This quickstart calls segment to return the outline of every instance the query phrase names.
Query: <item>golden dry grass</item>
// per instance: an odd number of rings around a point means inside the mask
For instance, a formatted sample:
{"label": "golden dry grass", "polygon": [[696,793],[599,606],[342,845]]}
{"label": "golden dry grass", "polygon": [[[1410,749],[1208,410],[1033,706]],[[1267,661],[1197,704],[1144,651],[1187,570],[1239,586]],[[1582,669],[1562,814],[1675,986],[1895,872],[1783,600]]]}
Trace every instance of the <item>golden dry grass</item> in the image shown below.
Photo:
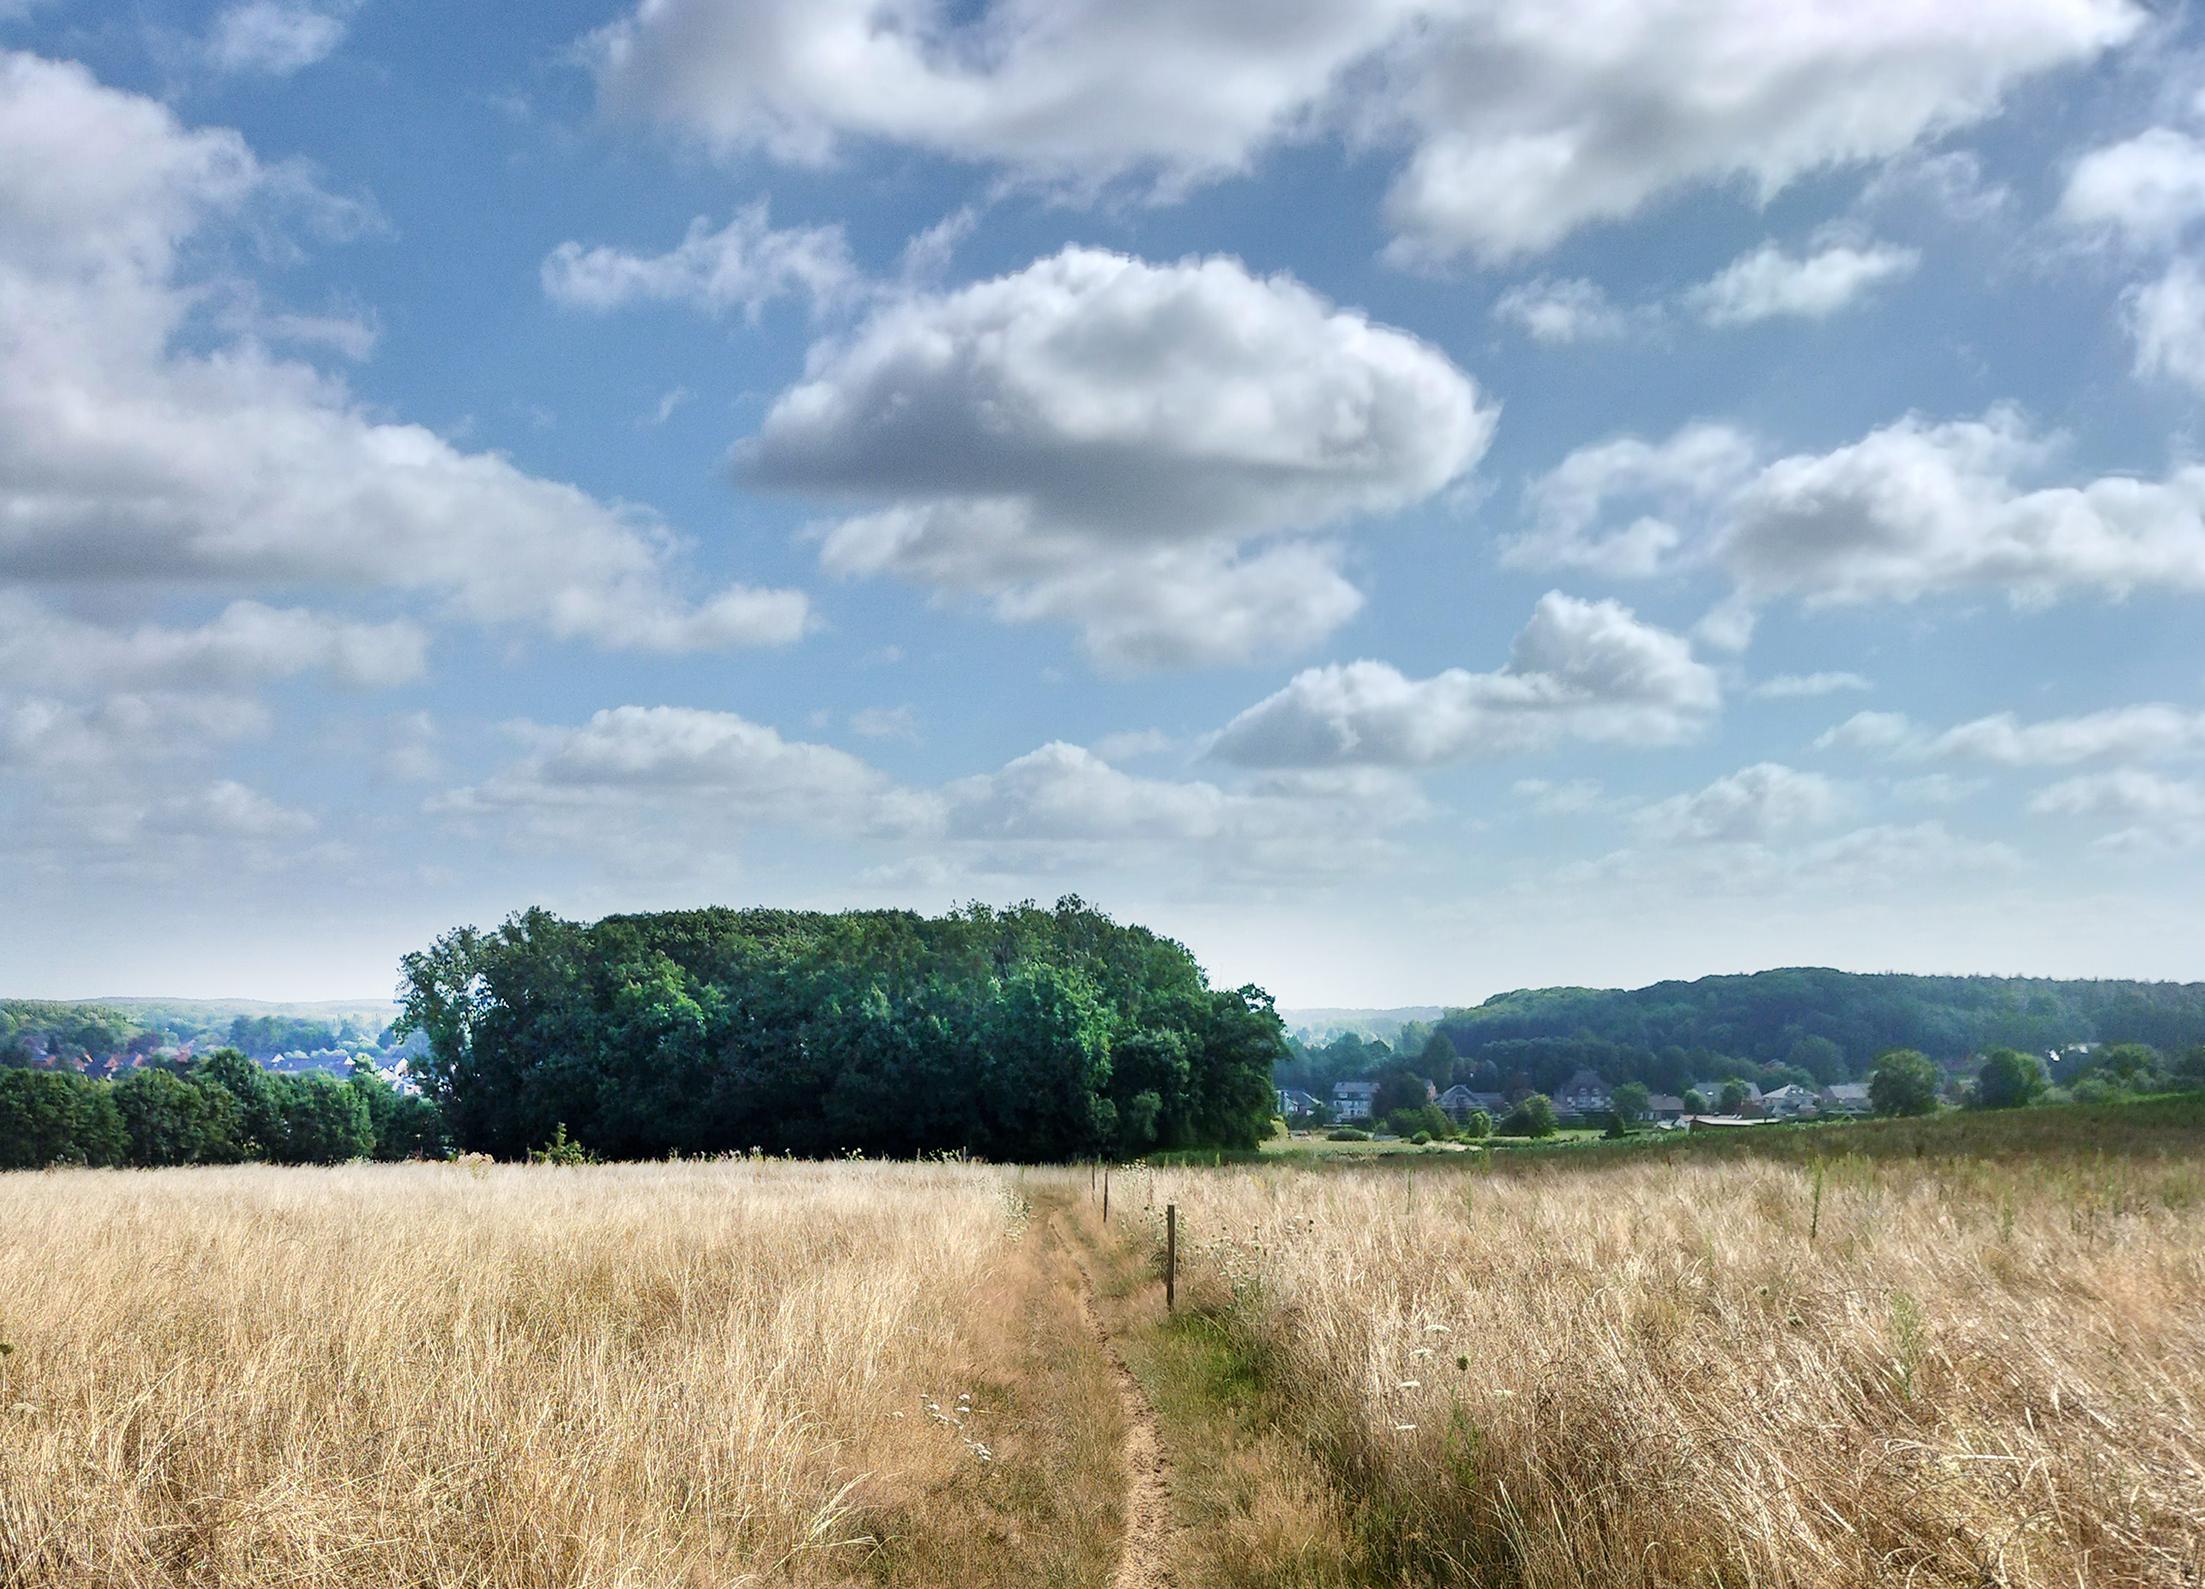
{"label": "golden dry grass", "polygon": [[1190,1300],[1305,1435],[1305,1449],[1354,1503],[1362,1573],[1372,1581],[1605,1589],[1627,1586],[2186,1585],[2205,1576],[2205,1179],[2194,1159],[2025,1164],[1681,1162],[1504,1174],[1229,1170],[1162,1173],[1154,1197],[1181,1205]]}
{"label": "golden dry grass", "polygon": [[1109,1389],[1061,1281],[1034,1252],[1011,1177],[975,1167],[731,1163],[557,1169],[436,1166],[49,1173],[0,1177],[0,1422],[0,1583],[11,1589],[192,1585],[726,1586],[747,1583],[937,1583],[948,1559],[968,1583],[1099,1582],[1107,1570],[1116,1427],[1107,1416],[1071,1428],[1027,1403]]}

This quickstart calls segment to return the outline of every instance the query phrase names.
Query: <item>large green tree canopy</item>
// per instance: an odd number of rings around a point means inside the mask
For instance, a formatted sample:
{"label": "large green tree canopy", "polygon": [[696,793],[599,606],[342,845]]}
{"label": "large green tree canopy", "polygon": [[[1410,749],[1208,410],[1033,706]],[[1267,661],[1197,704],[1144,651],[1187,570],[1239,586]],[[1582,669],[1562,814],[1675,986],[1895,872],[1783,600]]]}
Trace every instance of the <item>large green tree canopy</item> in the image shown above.
{"label": "large green tree canopy", "polygon": [[992,1158],[1042,1160],[1170,1147],[1254,1146],[1274,1107],[1269,1077],[1284,1036],[1268,995],[1257,989],[1214,990],[1184,947],[1065,898],[1054,908],[972,906],[939,918],[887,911],[829,914],[729,908],[617,917],[585,925],[532,909],[487,932],[460,927],[404,961],[402,1028],[429,1040],[426,1077],[462,1147],[515,1157],[550,1140],[560,1126],[588,1149],[613,1158],[748,1150],[895,1155],[964,1150]]}

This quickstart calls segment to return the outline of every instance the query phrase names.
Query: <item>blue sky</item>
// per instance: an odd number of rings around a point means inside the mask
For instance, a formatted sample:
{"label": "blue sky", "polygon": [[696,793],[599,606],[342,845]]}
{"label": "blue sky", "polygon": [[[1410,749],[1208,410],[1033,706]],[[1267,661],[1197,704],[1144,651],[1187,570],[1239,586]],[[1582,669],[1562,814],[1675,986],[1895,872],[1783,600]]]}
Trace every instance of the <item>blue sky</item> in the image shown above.
{"label": "blue sky", "polygon": [[577,915],[706,903],[920,907],[1078,892],[1297,1004],[1462,1001],[1525,983],[1619,984],[1773,965],[2191,978],[2205,860],[2205,462],[2205,69],[2186,10],[2107,0],[1966,0],[1920,8],[1709,0],[1504,7],[1487,0],[1310,0],[1288,12],[1209,0],[651,0],[493,8],[324,0],[133,5],[0,0],[0,876],[0,989],[15,994],[375,994],[434,932],[538,902]]}

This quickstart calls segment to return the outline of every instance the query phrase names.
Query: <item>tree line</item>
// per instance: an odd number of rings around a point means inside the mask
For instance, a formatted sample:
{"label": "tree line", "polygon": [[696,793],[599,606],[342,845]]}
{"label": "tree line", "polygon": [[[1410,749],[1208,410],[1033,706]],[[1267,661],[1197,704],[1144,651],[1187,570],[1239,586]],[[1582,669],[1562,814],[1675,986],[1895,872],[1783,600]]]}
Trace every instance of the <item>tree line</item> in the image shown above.
{"label": "tree line", "polygon": [[349,1077],[274,1075],[237,1050],[224,1049],[183,1065],[147,1064],[113,1081],[93,1080],[68,1069],[0,1068],[0,1169],[35,1169],[59,1165],[156,1167],[263,1161],[306,1165],[443,1156],[448,1146],[437,1108],[426,1098],[402,1093],[370,1070]]}
{"label": "tree line", "polygon": [[400,1029],[428,1039],[418,1070],[460,1147],[511,1159],[564,1139],[613,1159],[738,1151],[907,1156],[959,1151],[1001,1160],[1041,1161],[1169,1148],[1252,1147],[1271,1128],[1271,1065],[1285,1050],[1271,998],[1258,988],[1213,989],[1186,948],[1066,897],[1053,908],[971,906],[933,919],[904,911],[807,912],[721,909],[615,916],[588,925],[530,909],[489,932],[460,927],[404,960]]}
{"label": "tree line", "polygon": [[1598,1040],[1638,1053],[1658,1055],[1672,1049],[1785,1061],[1804,1040],[1826,1045],[1847,1079],[1863,1075],[1877,1056],[1896,1049],[1915,1049],[1940,1060],[2004,1048],[2040,1052],[2079,1042],[2140,1043],[2176,1053],[2205,1042],[2205,983],[1848,973],[1820,968],[1790,968],[1659,983],[1633,990],[1558,988],[1503,993],[1474,1008],[1451,1009],[1435,1024],[1464,1055],[1481,1054],[1494,1043],[1514,1039]]}

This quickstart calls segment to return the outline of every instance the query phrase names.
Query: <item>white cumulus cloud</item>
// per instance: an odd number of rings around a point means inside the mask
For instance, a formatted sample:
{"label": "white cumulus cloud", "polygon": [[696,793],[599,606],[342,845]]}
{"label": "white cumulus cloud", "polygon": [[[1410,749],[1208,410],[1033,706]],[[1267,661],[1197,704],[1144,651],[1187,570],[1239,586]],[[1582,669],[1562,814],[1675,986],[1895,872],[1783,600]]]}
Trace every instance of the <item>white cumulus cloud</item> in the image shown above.
{"label": "white cumulus cloud", "polygon": [[338,382],[309,365],[273,358],[254,340],[206,346],[193,312],[203,286],[183,268],[251,208],[305,202],[326,215],[338,209],[289,170],[262,165],[234,131],[186,129],[164,105],[101,85],[79,66],[0,53],[0,580],[191,584],[202,589],[375,588],[429,593],[472,620],[534,624],[560,637],[662,652],[793,641],[808,626],[809,607],[802,593],[735,586],[693,602],[675,589],[673,538],[648,515],[526,473],[498,454],[463,452],[424,428],[371,418]]}
{"label": "white cumulus cloud", "polygon": [[1229,763],[1260,767],[1418,766],[1515,753],[1569,739],[1640,745],[1678,742],[1698,735],[1721,704],[1715,671],[1694,658],[1686,639],[1640,621],[1625,606],[1548,594],[1516,641],[1507,667],[1488,673],[1453,668],[1426,679],[1411,679],[1388,664],[1368,660],[1304,670],[1279,692],[1241,713],[1220,733],[1213,753]]}
{"label": "white cumulus cloud", "polygon": [[945,0],[645,0],[589,41],[609,108],[674,124],[729,157],[762,148],[787,161],[823,162],[847,142],[891,141],[1088,188],[1130,174],[1170,191],[1247,168],[1270,147],[1330,134],[1399,154],[1385,206],[1402,260],[1505,259],[1544,250],[1587,224],[1621,219],[1684,187],[1723,184],[1763,201],[1815,170],[1887,160],[1996,113],[2008,89],[2033,75],[2086,62],[2137,33],[2146,14],[2129,0],[1965,0],[1865,9],[1836,0],[1656,0],[1625,7],[1585,0],[1526,7],[1497,0],[1325,0],[1256,12],[1234,0],[1074,0],[1044,9],[1011,0],[962,7]]}
{"label": "white cumulus cloud", "polygon": [[1485,451],[1496,416],[1471,379],[1429,344],[1332,305],[1288,277],[1255,277],[1233,259],[1157,263],[1072,247],[1012,274],[947,293],[918,292],[878,307],[850,336],[823,341],[737,457],[752,482],[822,497],[886,502],[821,530],[822,562],[841,575],[893,574],[943,593],[983,597],[1005,621],[1071,621],[1100,662],[1120,666],[1227,660],[1304,645],[1342,623],[1361,603],[1330,540],[1309,537],[1355,517],[1393,511],[1427,499],[1464,475]]}

